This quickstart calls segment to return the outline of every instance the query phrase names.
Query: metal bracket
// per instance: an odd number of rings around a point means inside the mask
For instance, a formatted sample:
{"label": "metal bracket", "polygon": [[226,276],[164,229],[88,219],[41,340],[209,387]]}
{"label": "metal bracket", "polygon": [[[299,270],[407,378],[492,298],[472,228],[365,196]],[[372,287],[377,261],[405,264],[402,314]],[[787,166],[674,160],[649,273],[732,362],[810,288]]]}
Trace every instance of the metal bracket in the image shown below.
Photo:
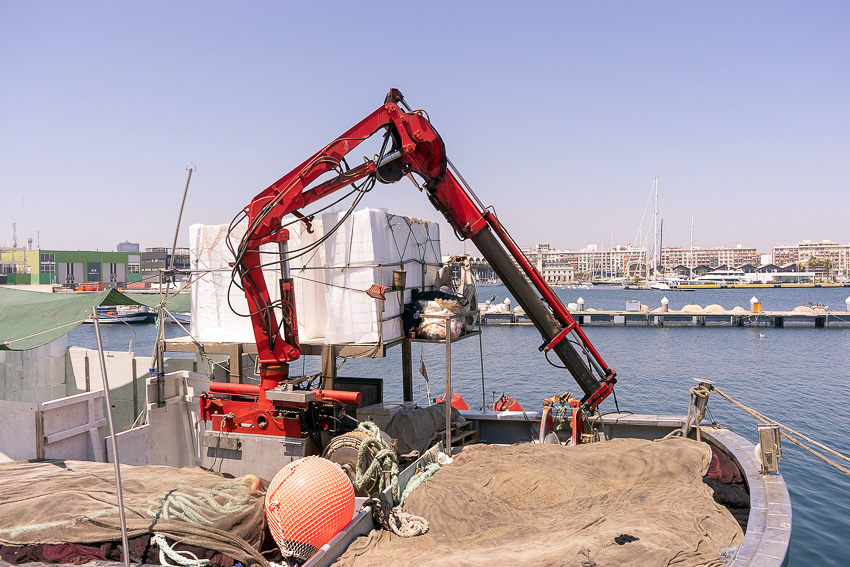
{"label": "metal bracket", "polygon": [[782,456],[780,430],[778,425],[770,424],[758,424],[758,443],[755,449],[755,456],[762,467],[762,474],[778,474],[778,464]]}
{"label": "metal bracket", "polygon": [[218,449],[233,450],[240,450],[242,443],[241,439],[231,436],[207,433],[203,438],[203,447],[210,447]]}
{"label": "metal bracket", "polygon": [[736,558],[740,545],[739,546],[720,549],[718,553],[718,559],[726,564],[730,563]]}

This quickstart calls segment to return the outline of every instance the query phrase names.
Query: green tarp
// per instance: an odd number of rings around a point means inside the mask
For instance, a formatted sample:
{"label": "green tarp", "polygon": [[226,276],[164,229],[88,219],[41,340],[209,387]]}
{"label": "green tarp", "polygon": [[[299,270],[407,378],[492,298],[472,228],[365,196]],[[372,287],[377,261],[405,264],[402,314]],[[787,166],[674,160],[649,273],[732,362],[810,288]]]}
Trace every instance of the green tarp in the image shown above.
{"label": "green tarp", "polygon": [[[192,294],[186,293],[180,293],[169,297],[166,308],[169,312],[176,313],[189,313],[191,310],[190,299]],[[145,305],[153,310],[158,310],[161,299],[159,293],[136,293],[124,292],[126,296],[142,305]]]}
{"label": "green tarp", "polygon": [[141,304],[116,290],[84,293],[46,293],[0,288],[0,350],[28,350],[45,345],[63,336],[75,328],[91,315],[92,309],[96,306],[129,305]]}

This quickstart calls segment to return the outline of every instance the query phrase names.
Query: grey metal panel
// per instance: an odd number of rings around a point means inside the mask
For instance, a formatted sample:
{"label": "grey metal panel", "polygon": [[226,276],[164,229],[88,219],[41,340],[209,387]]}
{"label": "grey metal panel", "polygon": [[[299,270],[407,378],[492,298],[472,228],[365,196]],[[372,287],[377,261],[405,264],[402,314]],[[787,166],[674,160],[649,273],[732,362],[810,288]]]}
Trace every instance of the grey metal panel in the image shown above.
{"label": "grey metal panel", "polygon": [[786,484],[780,474],[761,475],[761,466],[755,459],[755,447],[750,441],[728,430],[703,428],[701,433],[720,447],[725,449],[737,463],[745,475],[750,493],[751,504],[747,530],[743,541],[729,567],[777,567],[787,565],[792,523],[791,503]]}
{"label": "grey metal panel", "polygon": [[[204,448],[202,455],[201,464],[218,472],[228,473],[237,477],[252,474],[271,481],[278,471],[291,462],[304,456],[304,445],[307,439],[297,438],[231,433],[206,432],[205,438],[200,441]],[[215,436],[227,440],[216,447]],[[250,456],[262,455],[261,460]],[[239,447],[233,450],[225,447]]]}

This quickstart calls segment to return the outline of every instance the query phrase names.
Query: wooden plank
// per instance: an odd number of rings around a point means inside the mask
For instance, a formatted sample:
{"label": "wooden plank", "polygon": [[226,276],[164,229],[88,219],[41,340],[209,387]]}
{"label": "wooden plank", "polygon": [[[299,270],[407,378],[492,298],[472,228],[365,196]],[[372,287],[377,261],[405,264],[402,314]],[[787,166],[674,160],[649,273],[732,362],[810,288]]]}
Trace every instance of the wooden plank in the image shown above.
{"label": "wooden plank", "polygon": [[90,400],[99,399],[103,398],[103,390],[102,389],[91,392],[86,392],[41,403],[39,407],[41,411],[46,411],[65,407],[86,402]]}
{"label": "wooden plank", "polygon": [[43,436],[44,444],[48,445],[75,436],[87,433],[92,430],[105,426],[107,421],[104,417],[91,422],[66,430],[46,435]]}

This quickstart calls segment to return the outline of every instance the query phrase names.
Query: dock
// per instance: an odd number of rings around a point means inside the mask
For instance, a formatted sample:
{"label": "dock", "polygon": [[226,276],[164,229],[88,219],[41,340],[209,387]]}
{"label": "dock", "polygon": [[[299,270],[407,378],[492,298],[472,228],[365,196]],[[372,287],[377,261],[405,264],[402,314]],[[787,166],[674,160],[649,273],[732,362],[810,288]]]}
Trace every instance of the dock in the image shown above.
{"label": "dock", "polygon": [[[763,311],[758,313],[735,311],[711,312],[657,311],[611,311],[588,310],[571,312],[572,317],[582,326],[621,326],[644,327],[648,326],[735,327],[772,327],[776,328],[793,327],[825,328],[834,327],[850,327],[850,312],[828,311],[805,313],[790,311]],[[530,321],[521,311],[511,313],[483,313],[481,317],[481,325],[531,325]]]}
{"label": "dock", "polygon": [[[835,283],[813,283],[742,283],[738,284],[732,283],[683,284],[677,284],[671,285],[671,291],[689,291],[723,289],[760,289],[775,288],[779,289],[788,288],[835,288],[850,287],[850,283],[839,282]],[[644,285],[626,284],[623,289],[642,291],[650,291],[649,285]]]}

